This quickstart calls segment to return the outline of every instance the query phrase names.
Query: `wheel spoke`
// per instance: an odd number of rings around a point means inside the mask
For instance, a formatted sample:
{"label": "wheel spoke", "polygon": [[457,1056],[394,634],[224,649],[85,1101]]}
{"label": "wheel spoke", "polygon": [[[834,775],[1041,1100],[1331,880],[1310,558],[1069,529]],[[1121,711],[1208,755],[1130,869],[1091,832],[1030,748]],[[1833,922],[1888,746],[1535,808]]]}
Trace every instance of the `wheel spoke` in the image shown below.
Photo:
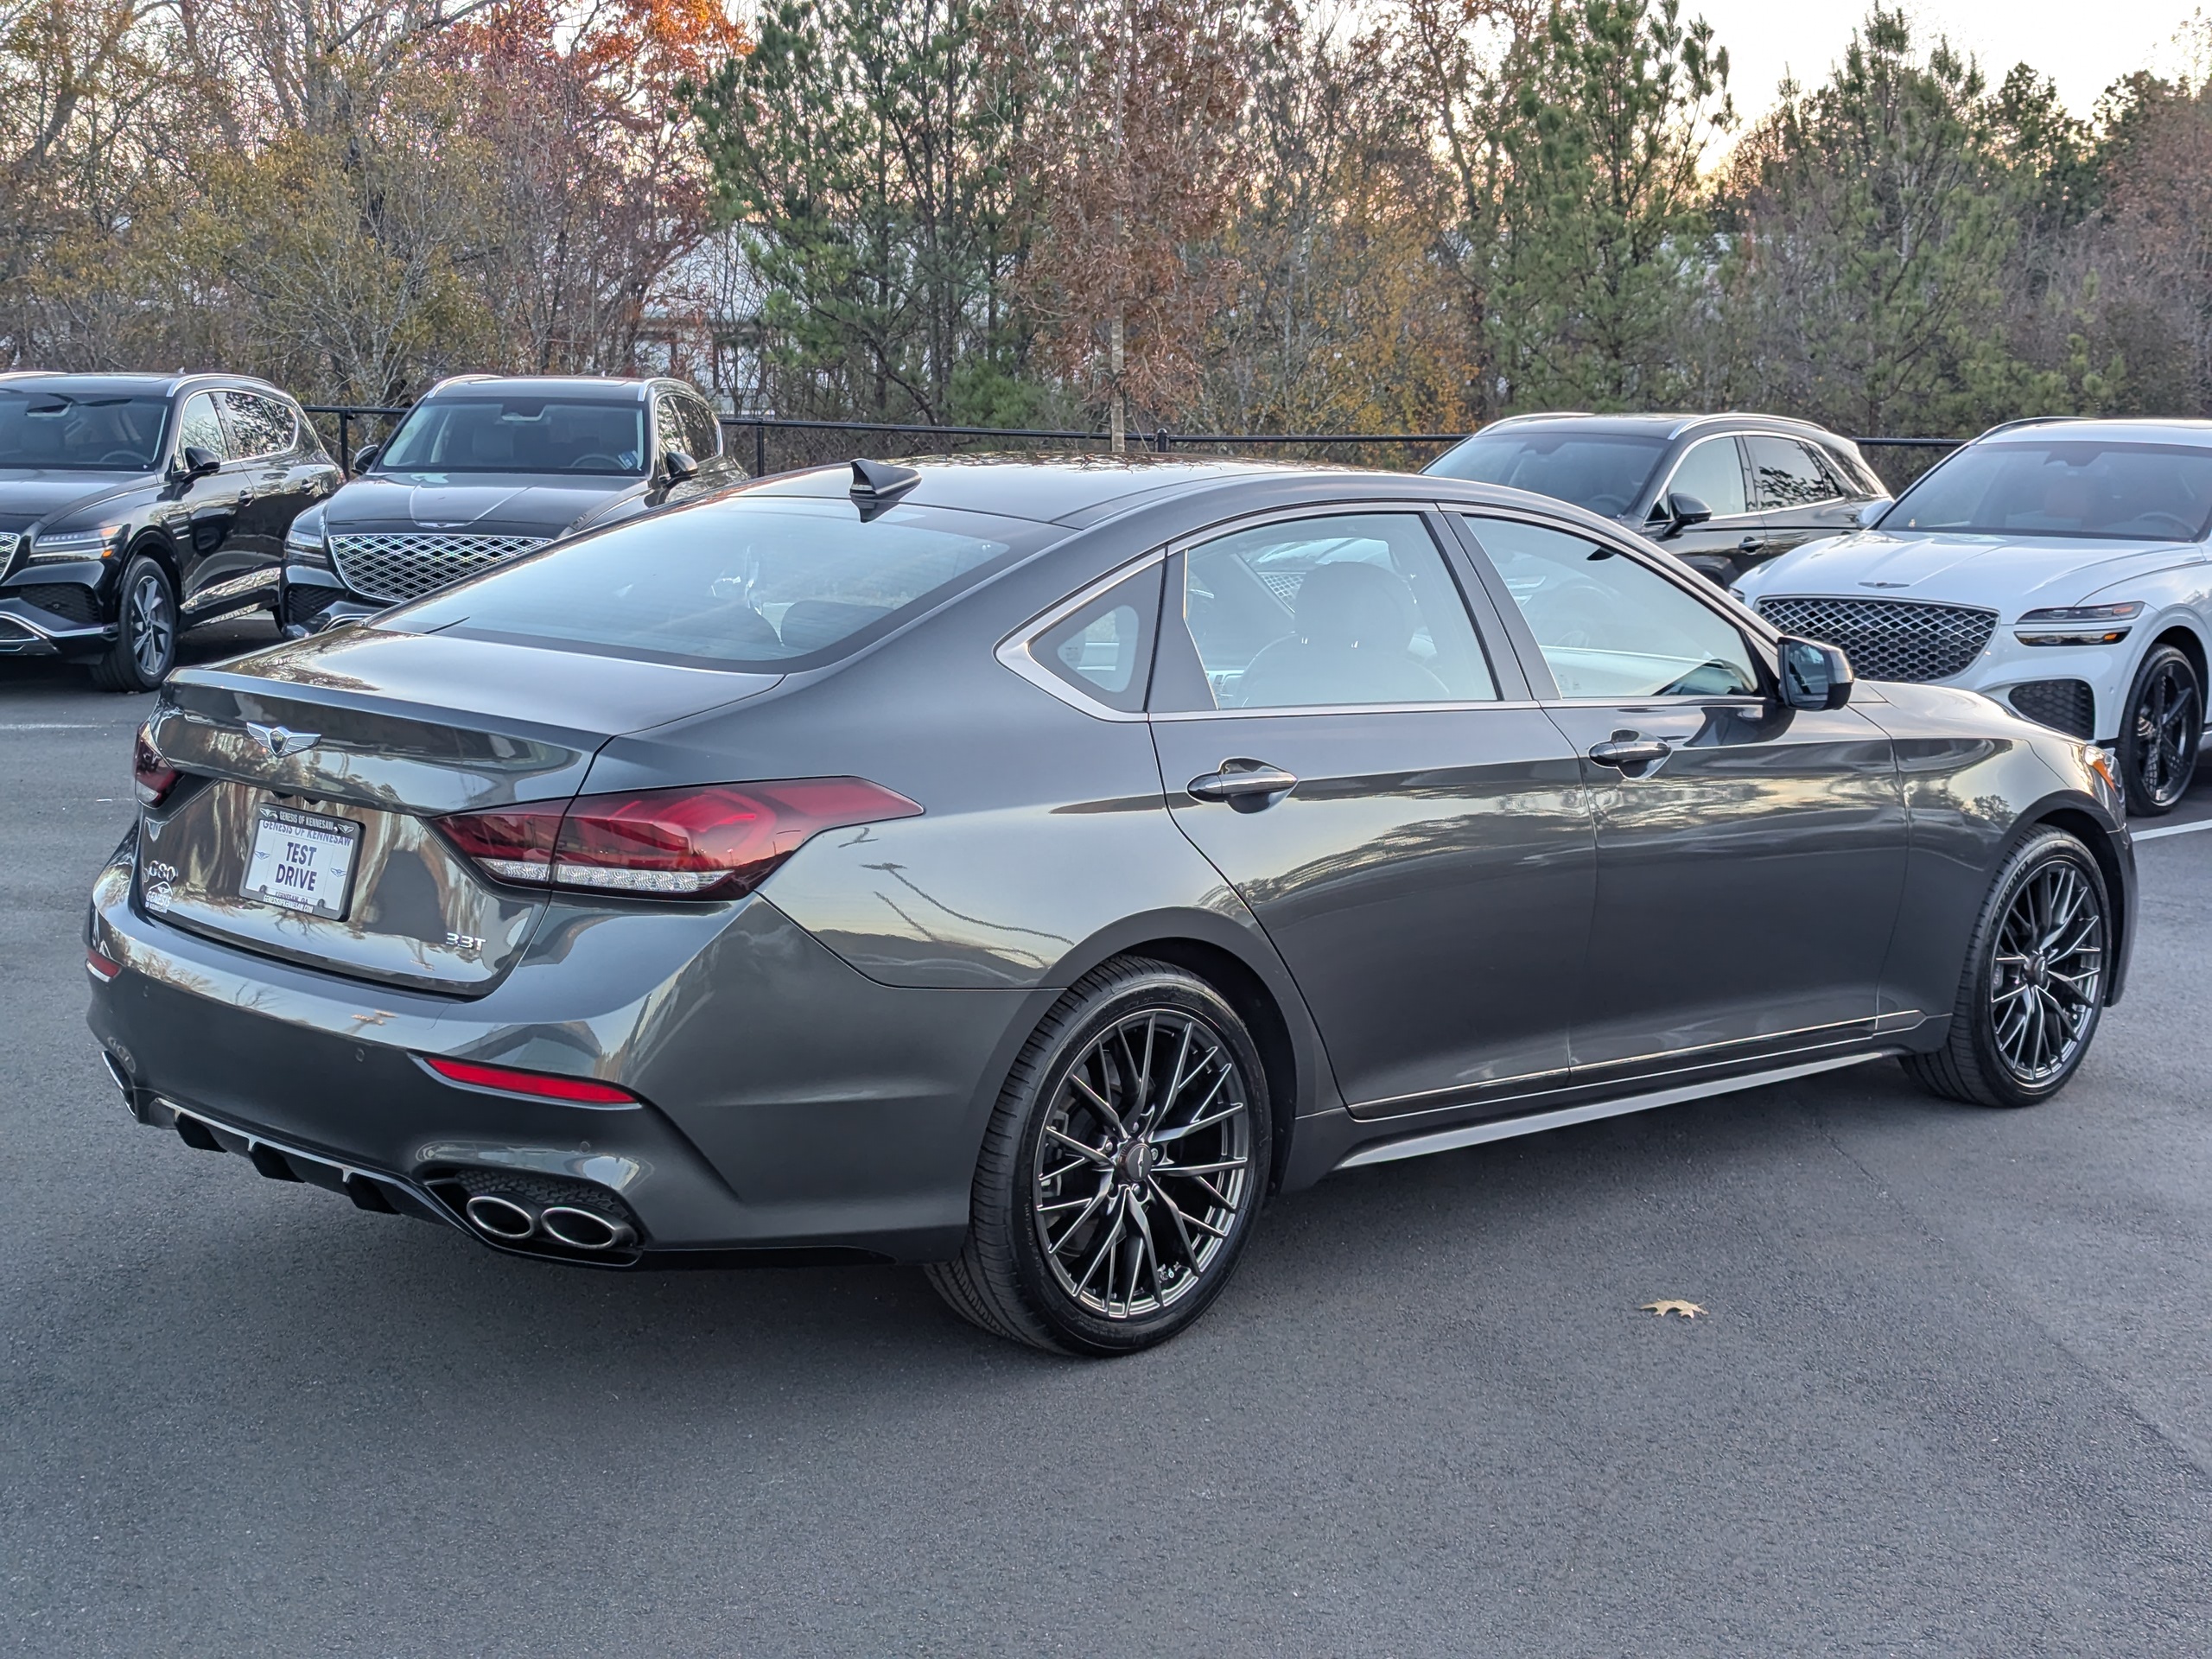
{"label": "wheel spoke", "polygon": [[1110,1166],[1111,1160],[1105,1154],[1075,1139],[1055,1127],[1047,1125],[1045,1135],[1056,1143],[1079,1154],[1090,1162],[1101,1166]]}

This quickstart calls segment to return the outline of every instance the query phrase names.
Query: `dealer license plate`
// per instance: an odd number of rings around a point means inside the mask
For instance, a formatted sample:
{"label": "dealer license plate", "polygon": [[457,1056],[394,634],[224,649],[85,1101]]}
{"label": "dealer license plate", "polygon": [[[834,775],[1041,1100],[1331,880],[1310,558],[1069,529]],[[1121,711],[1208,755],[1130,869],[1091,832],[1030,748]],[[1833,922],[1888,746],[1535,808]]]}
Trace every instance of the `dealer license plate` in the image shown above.
{"label": "dealer license plate", "polygon": [[252,849],[240,887],[242,895],[326,918],[339,919],[345,916],[351,874],[362,827],[358,823],[265,804],[260,808]]}

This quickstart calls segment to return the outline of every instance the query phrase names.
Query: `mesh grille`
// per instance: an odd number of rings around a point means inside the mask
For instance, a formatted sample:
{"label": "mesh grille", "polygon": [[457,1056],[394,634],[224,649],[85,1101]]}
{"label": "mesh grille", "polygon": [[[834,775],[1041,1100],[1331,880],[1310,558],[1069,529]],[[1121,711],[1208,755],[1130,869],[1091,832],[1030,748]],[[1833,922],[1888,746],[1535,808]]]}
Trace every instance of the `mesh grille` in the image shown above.
{"label": "mesh grille", "polygon": [[1963,671],[1980,653],[1993,630],[1997,613],[1981,609],[1898,601],[1779,597],[1758,601],[1758,613],[1782,632],[1843,648],[1858,674],[1873,680],[1927,682],[1948,678]]}
{"label": "mesh grille", "polygon": [[394,603],[419,597],[499,563],[538,550],[551,538],[543,537],[412,533],[360,534],[334,536],[329,543],[338,572],[351,590],[370,600]]}
{"label": "mesh grille", "polygon": [[0,533],[0,576],[7,573],[19,546],[21,537],[12,533]]}
{"label": "mesh grille", "polygon": [[2012,688],[2007,696],[2015,709],[2028,718],[2082,740],[2094,735],[2094,702],[2093,689],[2088,683],[2076,679],[2056,679],[2021,683]]}
{"label": "mesh grille", "polygon": [[79,585],[54,583],[21,587],[10,589],[10,594],[53,614],[80,625],[90,625],[99,620],[99,605],[92,590]]}

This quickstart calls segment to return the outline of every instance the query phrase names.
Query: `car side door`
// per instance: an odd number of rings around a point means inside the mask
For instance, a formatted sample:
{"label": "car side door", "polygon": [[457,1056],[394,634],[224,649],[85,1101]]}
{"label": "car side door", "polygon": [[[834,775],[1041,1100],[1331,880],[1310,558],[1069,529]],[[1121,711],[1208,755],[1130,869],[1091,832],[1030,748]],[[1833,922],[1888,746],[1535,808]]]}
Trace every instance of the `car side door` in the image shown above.
{"label": "car side door", "polygon": [[1347,1103],[1362,1116],[1449,1111],[1558,1086],[1572,1061],[1567,1040],[1594,893],[1594,842],[1580,762],[1557,728],[1529,699],[1513,653],[1485,647],[1497,624],[1486,596],[1464,587],[1465,567],[1446,556],[1433,517],[1401,506],[1294,512],[1207,536],[1171,553],[1149,710],[1173,818],[1249,907],[1285,961],[1313,1013]]}
{"label": "car side door", "polygon": [[1792,435],[1750,433],[1745,438],[1757,504],[1764,517],[1766,545],[1762,556],[1769,559],[1818,537],[1840,534],[1853,527],[1861,497],[1855,497],[1847,488],[1836,467],[1823,458],[1814,445]]}
{"label": "car side door", "polygon": [[289,405],[253,391],[226,388],[214,395],[225,429],[228,457],[224,476],[235,476],[238,486],[235,519],[219,557],[204,563],[186,601],[187,613],[200,620],[239,608],[274,605],[285,535],[293,518],[320,494],[318,470],[301,453],[303,439],[299,418]]}
{"label": "car side door", "polygon": [[[1741,448],[1736,436],[1723,435],[1700,439],[1681,454],[1656,492],[1649,533],[1700,574],[1725,587],[1747,563],[1764,556],[1764,518],[1753,507]],[[1712,513],[1707,521],[1671,531],[1666,514],[1670,498],[1678,494],[1694,498]]]}
{"label": "car side door", "polygon": [[179,564],[181,609],[189,621],[209,614],[207,592],[239,572],[232,567],[242,563],[236,547],[242,499],[248,493],[244,468],[232,460],[231,440],[213,390],[190,393],[180,410],[172,464],[180,474],[188,468],[187,450],[199,450],[219,460],[217,470],[181,482],[175,507],[167,519]]}
{"label": "car side door", "polygon": [[1867,1040],[1879,1020],[1905,1016],[1881,1002],[1881,976],[1906,874],[1907,819],[1891,739],[1855,709],[1792,709],[1774,694],[1774,666],[1723,597],[1579,528],[1500,513],[1473,512],[1456,518],[1478,556],[1543,707],[1580,758],[1597,831],[1598,880],[1588,970],[1572,1033],[1579,1082],[1720,1064]]}

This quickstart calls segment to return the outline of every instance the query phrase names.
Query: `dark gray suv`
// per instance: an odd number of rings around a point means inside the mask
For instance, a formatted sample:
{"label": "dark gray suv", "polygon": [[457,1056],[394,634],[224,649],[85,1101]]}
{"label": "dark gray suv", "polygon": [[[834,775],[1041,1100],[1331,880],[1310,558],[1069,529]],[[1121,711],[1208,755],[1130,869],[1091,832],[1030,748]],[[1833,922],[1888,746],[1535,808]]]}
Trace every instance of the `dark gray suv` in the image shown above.
{"label": "dark gray suv", "polygon": [[442,381],[408,410],[385,443],[362,448],[353,458],[354,476],[327,501],[295,523],[285,538],[281,618],[292,635],[371,615],[582,531],[720,488],[747,475],[725,451],[719,421],[696,389],[677,379],[468,376]]}
{"label": "dark gray suv", "polygon": [[1746,570],[1813,538],[1847,531],[1888,500],[1888,492],[1851,441],[1811,423],[1756,414],[1606,416],[1567,413],[1512,416],[1491,424],[1430,464],[1428,474],[1510,486],[1573,502],[1650,537],[1724,588]]}
{"label": "dark gray suv", "polygon": [[2077,1068],[2121,981],[2133,931],[2133,855],[2104,754],[1960,690],[1853,683],[1840,652],[1786,638],[1608,520],[1539,497],[1437,478],[1096,458],[1066,464],[869,463],[777,476],[563,544],[377,619],[173,677],[139,744],[140,824],[96,881],[86,932],[93,1031],[138,1118],[364,1206],[445,1222],[505,1252],[609,1267],[823,1257],[925,1262],[951,1306],[988,1330],[1063,1351],[1113,1354],[1172,1335],[1219,1294],[1267,1197],[1351,1169],[1891,1057],[1941,1094],[2011,1107],[2049,1098]]}

